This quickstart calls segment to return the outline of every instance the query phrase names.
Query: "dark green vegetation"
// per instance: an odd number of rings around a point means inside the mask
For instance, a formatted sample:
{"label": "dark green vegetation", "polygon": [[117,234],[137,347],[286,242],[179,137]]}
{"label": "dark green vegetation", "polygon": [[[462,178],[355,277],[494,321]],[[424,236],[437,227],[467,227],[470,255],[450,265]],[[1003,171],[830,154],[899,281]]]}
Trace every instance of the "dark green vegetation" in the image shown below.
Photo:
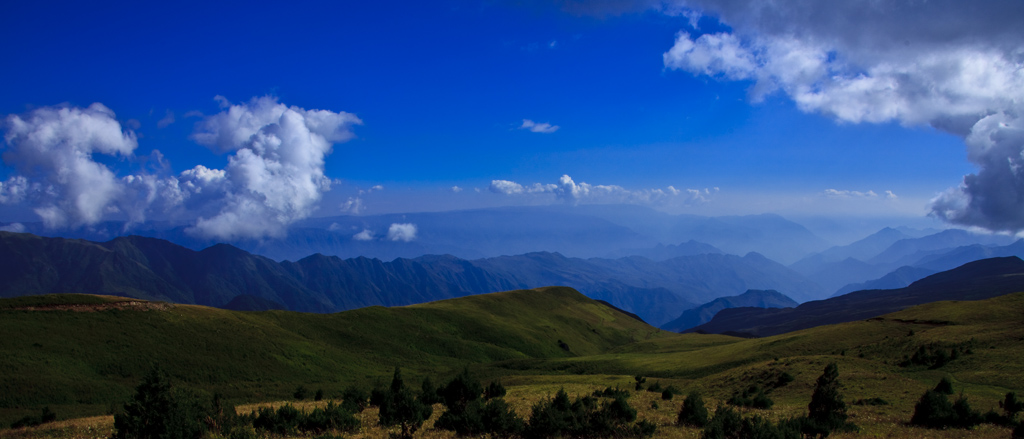
{"label": "dark green vegetation", "polygon": [[955,269],[929,276],[901,289],[860,291],[824,300],[805,303],[795,308],[775,309],[747,308],[735,308],[723,310],[708,323],[689,330],[696,332],[719,333],[742,333],[757,336],[776,335],[817,326],[861,320],[900,310],[910,306],[942,300],[979,300],[1024,290],[1024,261],[1016,257],[1006,257],[981,260],[969,263]]}
{"label": "dark green vegetation", "polygon": [[[154,307],[117,309],[118,298],[65,295],[0,300],[0,371],[0,410],[7,424],[27,414],[23,408],[33,407],[32,413],[49,404],[62,416],[106,412],[110,406],[124,400],[153,363],[161,365],[177,382],[236,400],[292,399],[298,386],[323,389],[333,397],[350,385],[384,379],[395,364],[402,364],[413,377],[459,369],[466,364],[593,355],[636,341],[669,335],[567,288],[507,292],[398,308],[374,307],[328,315],[277,311],[259,312],[235,312],[195,306],[149,304]],[[63,304],[82,303],[91,306],[81,311],[30,311],[23,308],[51,301]],[[571,353],[561,348],[558,339],[571,346]]]}

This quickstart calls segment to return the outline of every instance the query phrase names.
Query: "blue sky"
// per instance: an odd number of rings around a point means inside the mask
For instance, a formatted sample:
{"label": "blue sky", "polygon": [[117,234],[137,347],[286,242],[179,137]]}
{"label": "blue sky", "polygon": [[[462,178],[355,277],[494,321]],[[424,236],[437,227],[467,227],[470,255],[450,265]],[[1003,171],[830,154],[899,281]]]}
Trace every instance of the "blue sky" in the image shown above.
{"label": "blue sky", "polygon": [[[864,8],[861,32],[808,21],[798,0],[753,12],[741,2],[328,2],[272,3],[184,2],[168,4],[9,1],[0,6],[0,40],[7,42],[1,78],[0,113],[6,116],[4,165],[0,170],[0,221],[51,220],[53,227],[84,227],[98,218],[172,219],[189,222],[266,214],[273,225],[251,231],[255,236],[307,216],[457,209],[520,204],[630,202],[674,213],[721,214],[780,213],[784,215],[920,219],[930,212],[952,224],[1016,232],[1024,223],[1020,197],[984,197],[1009,172],[989,169],[1022,149],[1016,139],[995,158],[970,154],[988,115],[1009,115],[991,126],[1016,128],[1021,79],[1020,9],[1007,2],[985,2],[952,30],[932,32],[952,16],[964,17],[956,2],[907,3],[908,10],[870,11],[870,4],[817,5],[825,17],[858,17],[846,8]],[[331,153],[298,167],[312,186],[276,196],[241,180],[242,165],[228,166],[247,145],[196,141],[196,133],[228,129],[209,121],[233,108],[252,110],[259,99],[287,107],[351,115],[331,141]],[[42,109],[58,121],[57,108],[85,110],[95,102],[109,110],[89,114],[117,121],[127,138],[121,146],[83,146],[77,151],[113,174],[109,190],[99,195],[70,187],[76,182],[54,177],[61,163],[32,162],[30,134],[43,123],[15,129],[12,118],[28,121]],[[227,171],[224,184],[200,197],[194,188],[170,202],[152,190],[147,195],[129,187],[127,175],[186,182],[183,173],[198,167]],[[1007,77],[995,82],[948,70],[976,64]],[[899,84],[867,91],[861,79]],[[964,175],[975,173],[978,182],[958,188]],[[903,38],[906,50],[879,39]],[[270,177],[294,182],[294,175],[283,171]],[[519,185],[519,190],[501,190],[500,180]],[[274,204],[274,196],[302,202]],[[104,204],[90,213],[82,204]],[[222,205],[249,206],[228,212]],[[794,62],[792,54],[811,54]]]}

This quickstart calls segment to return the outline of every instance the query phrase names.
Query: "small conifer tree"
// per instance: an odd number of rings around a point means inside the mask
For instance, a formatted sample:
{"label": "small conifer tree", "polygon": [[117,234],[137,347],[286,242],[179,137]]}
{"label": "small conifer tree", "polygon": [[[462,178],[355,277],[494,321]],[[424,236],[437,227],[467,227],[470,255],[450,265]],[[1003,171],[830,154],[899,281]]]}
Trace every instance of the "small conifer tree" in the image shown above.
{"label": "small conifer tree", "polygon": [[386,427],[399,426],[401,430],[396,436],[402,439],[408,439],[419,429],[422,424],[432,413],[432,407],[423,403],[413,396],[412,392],[405,386],[400,369],[396,366],[390,388],[384,392],[379,410],[379,424]]}
{"label": "small conifer tree", "polygon": [[825,368],[822,374],[817,380],[811,401],[808,406],[808,419],[811,428],[816,434],[826,437],[833,431],[849,431],[856,430],[856,426],[847,422],[848,417],[846,405],[839,391],[840,383],[838,377],[838,366],[834,363],[829,363]]}
{"label": "small conifer tree", "polygon": [[694,391],[689,393],[684,400],[678,416],[678,424],[681,425],[702,428],[708,423],[708,412],[702,397],[699,392]]}

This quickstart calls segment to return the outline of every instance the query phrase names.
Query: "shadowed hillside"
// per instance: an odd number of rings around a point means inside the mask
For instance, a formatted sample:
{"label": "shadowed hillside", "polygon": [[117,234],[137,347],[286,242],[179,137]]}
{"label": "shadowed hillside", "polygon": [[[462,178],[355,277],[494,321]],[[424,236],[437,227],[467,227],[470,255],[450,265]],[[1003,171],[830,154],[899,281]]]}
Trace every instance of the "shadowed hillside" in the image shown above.
{"label": "shadowed hillside", "polygon": [[955,269],[929,276],[901,289],[860,291],[824,300],[805,303],[795,308],[774,309],[738,308],[723,310],[712,321],[689,330],[712,333],[742,333],[757,336],[774,335],[817,326],[865,319],[900,310],[910,306],[944,300],[980,300],[1024,290],[1024,261],[1016,257],[988,259],[969,263]]}
{"label": "shadowed hillside", "polygon": [[[375,380],[399,364],[413,375],[447,372],[467,364],[530,358],[548,358],[598,354],[632,342],[668,335],[615,309],[588,298],[571,289],[558,287],[490,294],[398,308],[373,307],[333,314],[312,314],[280,311],[238,312],[188,305],[162,305],[155,307],[111,306],[127,299],[77,295],[39,296],[0,300],[0,370],[0,410],[37,405],[81,405],[97,407],[124,400],[151,364],[159,364],[178,380],[233,398],[254,399],[285,396],[299,384],[318,383],[332,392],[339,392],[344,385]],[[82,309],[53,308],[57,305],[86,304]]]}

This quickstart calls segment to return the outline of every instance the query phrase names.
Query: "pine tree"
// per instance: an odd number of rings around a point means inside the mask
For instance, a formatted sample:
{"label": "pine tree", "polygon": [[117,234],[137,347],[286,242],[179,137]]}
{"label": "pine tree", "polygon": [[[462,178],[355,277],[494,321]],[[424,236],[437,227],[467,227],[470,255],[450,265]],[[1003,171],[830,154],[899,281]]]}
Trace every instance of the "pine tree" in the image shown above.
{"label": "pine tree", "polygon": [[167,431],[166,418],[171,411],[173,406],[171,388],[166,374],[157,368],[153,368],[144,378],[137,388],[132,400],[124,404],[123,412],[114,416],[115,433],[114,438],[119,439],[133,438],[144,439],[156,439],[165,435]]}
{"label": "pine tree", "polygon": [[404,384],[400,369],[396,367],[390,387],[384,394],[379,409],[379,424],[386,427],[395,426],[400,426],[401,430],[397,437],[405,439],[411,438],[423,423],[432,413],[432,407],[415,398],[412,393]]}
{"label": "pine tree", "polygon": [[838,377],[838,366],[834,363],[830,363],[825,368],[822,375],[817,380],[811,401],[808,406],[808,419],[815,428],[815,432],[823,437],[827,437],[832,431],[841,431],[857,429],[854,425],[847,422],[848,417],[846,405],[839,391],[840,383]]}

